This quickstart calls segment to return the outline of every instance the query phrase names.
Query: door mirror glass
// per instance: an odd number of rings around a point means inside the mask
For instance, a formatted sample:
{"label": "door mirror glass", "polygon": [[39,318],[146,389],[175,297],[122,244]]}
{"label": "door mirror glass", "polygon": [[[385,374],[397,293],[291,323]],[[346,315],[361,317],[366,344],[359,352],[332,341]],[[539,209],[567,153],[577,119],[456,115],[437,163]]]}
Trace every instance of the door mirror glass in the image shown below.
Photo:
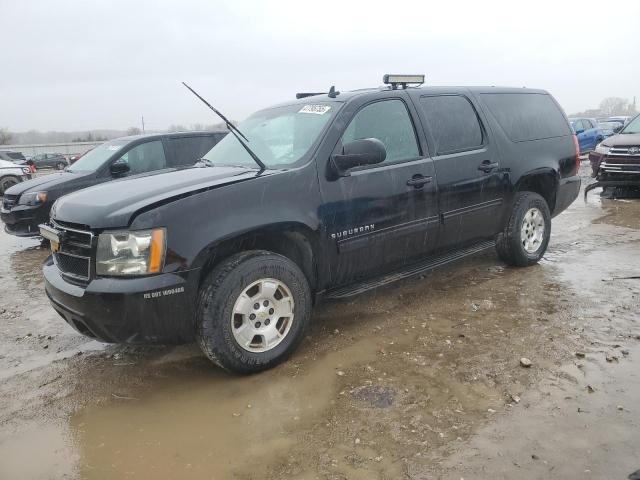
{"label": "door mirror glass", "polygon": [[113,176],[122,176],[127,174],[130,170],[129,164],[122,162],[119,161],[114,163],[110,166],[110,171]]}
{"label": "door mirror glass", "polygon": [[386,150],[384,144],[379,140],[375,138],[364,138],[344,144],[342,149],[342,153],[333,155],[332,160],[335,172],[340,176],[348,176],[348,170],[356,167],[377,164],[383,162],[386,158]]}
{"label": "door mirror glass", "polygon": [[576,135],[580,135],[580,134],[584,133],[585,130],[583,129],[578,129],[575,131]]}

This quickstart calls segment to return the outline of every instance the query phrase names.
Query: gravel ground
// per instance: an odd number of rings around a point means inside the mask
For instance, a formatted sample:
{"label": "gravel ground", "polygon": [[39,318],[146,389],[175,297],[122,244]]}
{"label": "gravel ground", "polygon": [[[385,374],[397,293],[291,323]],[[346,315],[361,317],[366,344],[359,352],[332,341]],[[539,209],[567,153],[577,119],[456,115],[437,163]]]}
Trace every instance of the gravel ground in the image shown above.
{"label": "gravel ground", "polygon": [[491,251],[423,277],[402,282],[347,300],[318,306],[310,333],[289,362],[268,372],[248,377],[231,376],[210,365],[194,345],[174,347],[129,347],[104,345],[78,335],[47,305],[39,267],[48,254],[34,239],[17,239],[0,232],[0,478],[369,479],[531,479],[623,479],[640,467],[640,280],[631,277],[640,275],[640,200],[606,200],[591,192],[586,203],[580,198],[554,221],[550,248],[540,265],[525,269],[506,268]]}

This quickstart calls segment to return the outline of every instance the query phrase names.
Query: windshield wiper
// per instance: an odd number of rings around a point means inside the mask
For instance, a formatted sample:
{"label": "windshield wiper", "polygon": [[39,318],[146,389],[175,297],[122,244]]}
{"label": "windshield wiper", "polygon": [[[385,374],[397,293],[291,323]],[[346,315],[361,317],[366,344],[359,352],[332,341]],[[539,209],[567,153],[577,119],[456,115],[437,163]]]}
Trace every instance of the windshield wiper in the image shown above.
{"label": "windshield wiper", "polygon": [[266,170],[266,166],[259,158],[242,139],[242,138],[248,142],[250,142],[245,135],[236,127],[220,112],[207,102],[207,101],[188,85],[184,82],[181,83],[187,88],[215,113],[225,122],[225,124],[230,131],[237,139],[251,157],[258,165],[260,167],[261,171]]}

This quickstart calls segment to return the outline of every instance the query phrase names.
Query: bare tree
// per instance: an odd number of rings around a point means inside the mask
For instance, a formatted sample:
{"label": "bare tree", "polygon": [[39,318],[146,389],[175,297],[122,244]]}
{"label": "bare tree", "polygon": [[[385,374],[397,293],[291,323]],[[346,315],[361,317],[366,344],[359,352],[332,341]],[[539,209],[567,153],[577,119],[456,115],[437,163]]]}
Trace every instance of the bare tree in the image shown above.
{"label": "bare tree", "polygon": [[126,134],[127,136],[140,135],[142,132],[140,128],[136,127],[131,127],[127,129]]}
{"label": "bare tree", "polygon": [[0,145],[4,145],[9,144],[9,143],[13,137],[13,135],[9,132],[7,128],[0,128]]}
{"label": "bare tree", "polygon": [[608,97],[601,101],[600,105],[600,109],[603,115],[609,116],[618,115],[625,115],[629,110],[629,100],[617,97]]}

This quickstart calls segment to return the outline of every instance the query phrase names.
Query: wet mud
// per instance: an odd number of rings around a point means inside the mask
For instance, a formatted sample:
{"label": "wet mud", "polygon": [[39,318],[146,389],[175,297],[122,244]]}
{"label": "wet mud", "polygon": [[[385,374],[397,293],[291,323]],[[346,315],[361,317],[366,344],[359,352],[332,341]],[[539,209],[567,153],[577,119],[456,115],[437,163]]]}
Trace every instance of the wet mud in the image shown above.
{"label": "wet mud", "polygon": [[[240,479],[623,478],[640,467],[640,280],[631,278],[640,275],[640,200],[604,200],[592,192],[585,203],[581,197],[554,221],[550,249],[541,264],[527,269],[506,268],[492,252],[351,299],[318,305],[306,338],[288,362],[268,372],[248,377],[232,376],[211,365],[194,345],[171,347],[131,347],[104,345],[79,336],[49,307],[41,284],[40,265],[48,254],[35,239],[16,239],[0,232],[0,436],[0,478],[179,478]],[[520,364],[523,356],[532,362],[528,369]]]}

